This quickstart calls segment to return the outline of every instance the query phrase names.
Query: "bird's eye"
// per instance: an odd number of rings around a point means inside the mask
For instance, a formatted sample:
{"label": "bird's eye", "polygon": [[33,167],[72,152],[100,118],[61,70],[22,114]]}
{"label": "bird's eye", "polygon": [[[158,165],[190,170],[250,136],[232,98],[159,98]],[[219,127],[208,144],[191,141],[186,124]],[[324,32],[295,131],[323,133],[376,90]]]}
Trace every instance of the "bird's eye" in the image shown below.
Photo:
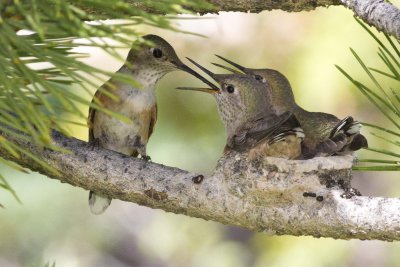
{"label": "bird's eye", "polygon": [[163,53],[161,49],[157,48],[153,48],[152,51],[153,56],[156,58],[161,58],[163,55]]}
{"label": "bird's eye", "polygon": [[231,85],[227,85],[226,88],[226,89],[228,93],[233,93],[235,91],[235,87],[234,86],[230,84]]}
{"label": "bird's eye", "polygon": [[264,82],[265,82],[264,78],[262,76],[258,75],[254,75],[254,77],[257,81]]}

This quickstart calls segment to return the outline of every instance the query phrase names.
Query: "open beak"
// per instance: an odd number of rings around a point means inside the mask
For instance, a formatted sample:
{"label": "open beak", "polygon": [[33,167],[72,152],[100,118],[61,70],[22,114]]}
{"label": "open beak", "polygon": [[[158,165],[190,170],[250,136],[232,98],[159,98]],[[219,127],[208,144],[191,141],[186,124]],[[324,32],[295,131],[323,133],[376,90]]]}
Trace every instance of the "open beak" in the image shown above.
{"label": "open beak", "polygon": [[229,71],[233,73],[240,74],[242,74],[242,72],[240,72],[232,68],[216,63],[211,63],[216,66],[224,69]]}
{"label": "open beak", "polygon": [[[184,64],[182,63],[181,67],[177,65],[177,67],[191,74],[209,86],[209,88],[205,87],[177,87],[176,89],[182,90],[186,90],[199,91],[213,94],[220,93],[220,88],[193,70]],[[199,64],[193,60],[189,58],[187,58],[188,60],[199,68],[208,75],[215,80],[217,79],[216,75]]]}
{"label": "open beak", "polygon": [[[230,60],[218,55],[214,55],[226,62],[238,69],[244,73],[246,73],[247,69],[244,67]],[[228,70],[233,72],[234,73],[238,73],[238,72],[228,67],[223,66],[218,64],[214,64],[213,62],[213,64]]]}
{"label": "open beak", "polygon": [[193,64],[199,68],[208,75],[215,80],[216,80],[217,77],[216,74],[215,74],[199,64],[190,58],[187,57],[188,60]]}
{"label": "open beak", "polygon": [[217,89],[218,90],[210,88],[194,87],[176,87],[176,89],[181,90],[186,90],[197,91],[204,92],[212,94],[219,94],[221,90]]}
{"label": "open beak", "polygon": [[[192,75],[200,80],[209,86],[211,88],[207,88],[207,90],[212,91],[218,92],[221,90],[217,86],[208,80],[192,69],[182,62],[174,62],[174,64],[177,68],[186,72]],[[189,60],[197,66],[198,65],[199,67],[199,65],[190,59]],[[180,87],[176,89],[179,89],[188,88],[190,87]],[[204,90],[197,90],[200,91],[206,91]],[[202,68],[201,69],[204,71]]]}

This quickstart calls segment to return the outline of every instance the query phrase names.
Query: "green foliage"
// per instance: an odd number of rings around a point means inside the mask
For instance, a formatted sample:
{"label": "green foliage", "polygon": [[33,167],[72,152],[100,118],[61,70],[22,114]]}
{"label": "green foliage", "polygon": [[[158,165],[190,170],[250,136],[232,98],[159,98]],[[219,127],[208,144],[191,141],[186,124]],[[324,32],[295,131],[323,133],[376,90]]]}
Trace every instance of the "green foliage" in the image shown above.
{"label": "green foliage", "polygon": [[[350,49],[352,53],[374,86],[370,87],[354,78],[340,67],[336,66],[356,87],[380,112],[391,124],[394,129],[393,131],[388,127],[379,126],[373,123],[362,123],[376,132],[371,132],[372,135],[396,147],[400,147],[400,141],[393,139],[400,137],[400,94],[399,89],[387,88],[383,85],[382,78],[388,78],[400,83],[400,54],[398,42],[388,35],[384,33],[385,41],[383,41],[362,22],[358,20],[357,21],[370,35],[379,45],[378,52],[379,58],[387,68],[384,70],[367,66],[356,52],[352,49]],[[359,159],[358,162],[363,164],[352,167],[354,170],[375,171],[400,171],[400,153],[380,148],[370,147],[366,149],[375,152],[378,158],[366,159]],[[394,159],[381,159],[379,155],[394,157]]]}
{"label": "green foliage", "polygon": [[[76,1],[48,0],[12,1],[0,1],[0,83],[0,133],[0,148],[6,150],[16,158],[22,155],[28,156],[54,172],[52,168],[22,147],[16,145],[7,139],[7,135],[15,135],[34,142],[37,146],[58,149],[51,145],[51,134],[52,128],[69,136],[66,126],[65,114],[71,114],[86,119],[86,115],[81,112],[78,105],[83,104],[113,115],[118,116],[102,108],[96,101],[91,102],[93,79],[97,79],[101,75],[107,75],[131,83],[136,83],[130,77],[113,73],[109,73],[81,62],[80,59],[86,55],[76,52],[75,48],[82,45],[81,39],[86,40],[85,46],[100,47],[117,58],[116,47],[132,47],[134,40],[143,41],[134,26],[147,25],[177,31],[169,21],[176,13],[191,13],[184,8],[190,6],[192,10],[207,4],[201,0],[135,1],[137,8],[121,0],[82,0]],[[382,42],[364,25],[360,22],[380,46],[378,54],[387,67],[386,71],[367,67],[357,54],[352,52],[377,89],[372,89],[355,79],[338,67],[375,106],[392,122],[397,130],[392,130],[373,124],[363,123],[383,134],[372,134],[385,141],[399,146],[400,142],[391,140],[386,135],[400,136],[399,116],[400,112],[400,95],[393,89],[384,89],[374,75],[380,75],[400,81],[400,53],[395,41],[385,34],[387,45]],[[358,162],[384,164],[376,166],[356,166],[355,169],[372,170],[399,170],[398,160],[363,159]],[[19,201],[18,197],[7,181],[0,174],[0,187],[10,192]],[[394,157],[398,159],[400,155],[394,152],[376,148],[369,148],[370,151]],[[27,171],[14,163],[0,158],[0,162],[22,171]],[[70,90],[70,84],[78,84],[82,91],[77,93]],[[118,23],[109,24],[106,20],[112,18],[118,18]],[[117,41],[119,45],[109,45],[108,38]],[[20,30],[29,30],[30,34],[21,34]],[[44,62],[46,67],[36,67]]]}
{"label": "green foliage", "polygon": [[[74,50],[82,39],[86,40],[85,46],[101,47],[113,56],[118,56],[115,51],[116,46],[110,45],[106,40],[111,38],[119,43],[119,47],[132,47],[133,40],[143,41],[133,25],[148,25],[165,29],[176,30],[172,25],[168,16],[154,14],[164,14],[191,13],[183,6],[199,7],[205,5],[201,0],[192,1],[180,0],[156,1],[136,1],[138,7],[134,8],[123,0],[84,0],[74,1],[54,0],[0,1],[0,96],[0,132],[4,133],[0,138],[0,147],[17,158],[23,155],[30,157],[49,169],[55,171],[45,163],[22,147],[16,145],[7,139],[7,135],[15,135],[32,141],[40,147],[54,148],[51,143],[51,133],[52,129],[69,134],[65,126],[65,114],[73,114],[86,119],[86,115],[80,111],[77,104],[83,104],[107,112],[96,101],[90,102],[92,94],[90,87],[94,85],[93,80],[104,74],[131,83],[136,83],[130,77],[107,72],[83,63],[79,59],[85,55]],[[0,176],[0,187],[9,191],[18,199],[14,192],[4,178]],[[82,91],[77,94],[71,91],[68,85],[78,83]],[[0,158],[0,162],[22,170],[19,166]],[[117,17],[120,22],[111,24],[104,20]],[[29,30],[29,34],[21,34],[21,30]],[[36,67],[45,63],[46,67]]]}

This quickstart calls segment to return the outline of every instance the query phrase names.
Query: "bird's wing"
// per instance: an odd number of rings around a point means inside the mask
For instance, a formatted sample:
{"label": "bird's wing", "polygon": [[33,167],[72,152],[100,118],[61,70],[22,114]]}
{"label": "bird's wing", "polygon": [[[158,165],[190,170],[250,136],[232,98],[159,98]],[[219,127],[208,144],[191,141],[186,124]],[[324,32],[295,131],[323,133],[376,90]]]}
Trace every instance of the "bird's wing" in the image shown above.
{"label": "bird's wing", "polygon": [[348,138],[343,132],[339,132],[341,133],[338,133],[334,136],[323,141],[318,144],[313,152],[306,153],[302,152],[306,159],[307,158],[311,158],[315,156],[329,156],[334,154],[343,149],[343,148],[348,142]]}
{"label": "bird's wing", "polygon": [[354,120],[351,116],[347,116],[338,123],[332,130],[330,134],[330,138],[332,138],[336,135],[340,133],[343,133],[347,135],[345,136],[352,136],[356,135],[360,133],[361,125],[361,123],[357,121]]}
{"label": "bird's wing", "polygon": [[154,127],[156,123],[157,119],[157,112],[158,112],[157,108],[157,104],[155,104],[151,111],[151,118],[149,128],[148,138],[150,138],[151,134],[153,133]]}
{"label": "bird's wing", "polygon": [[[107,107],[107,103],[111,101],[111,100],[107,95],[102,93],[102,90],[106,90],[112,91],[109,89],[113,87],[111,86],[114,86],[112,81],[111,78],[98,88],[92,99],[91,103],[94,103],[96,98],[104,107]],[[89,142],[90,142],[94,141],[95,137],[93,131],[93,125],[95,117],[96,111],[96,109],[92,107],[92,104],[89,108],[88,118],[87,122],[89,130]],[[100,89],[101,87],[102,89],[101,91]]]}
{"label": "bird's wing", "polygon": [[229,146],[234,149],[238,151],[244,151],[255,146],[260,143],[268,140],[269,144],[283,140],[285,136],[295,134],[299,131],[301,131],[300,125],[294,114],[290,112],[286,112],[278,116],[264,116],[256,118],[253,120],[251,120],[237,130],[236,134],[228,141]]}
{"label": "bird's wing", "polygon": [[355,120],[351,117],[346,117],[337,124],[332,130],[329,138],[319,143],[316,147],[314,155],[319,156],[327,156],[335,154],[339,154],[339,155],[358,150],[362,148],[367,148],[368,144],[367,140],[364,136],[360,134],[361,123]]}

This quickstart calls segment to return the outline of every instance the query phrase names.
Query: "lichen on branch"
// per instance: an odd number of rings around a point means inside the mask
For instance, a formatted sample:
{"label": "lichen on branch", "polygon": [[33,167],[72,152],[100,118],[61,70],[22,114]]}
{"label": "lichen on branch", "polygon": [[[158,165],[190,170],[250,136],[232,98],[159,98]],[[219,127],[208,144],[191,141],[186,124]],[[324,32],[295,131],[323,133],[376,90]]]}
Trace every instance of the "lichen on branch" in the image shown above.
{"label": "lichen on branch", "polygon": [[[400,40],[400,12],[398,8],[391,3],[380,0],[290,0],[278,1],[268,0],[264,1],[250,0],[242,0],[238,1],[228,0],[205,0],[205,2],[212,4],[201,7],[193,7],[187,6],[186,9],[202,14],[213,13],[217,13],[221,11],[232,11],[258,13],[267,10],[275,10],[277,9],[289,12],[309,11],[317,8],[318,7],[326,7],[334,5],[342,5],[350,9],[354,12],[354,15],[360,18],[369,25],[374,27]],[[131,0],[127,2],[131,4],[132,8],[142,8],[148,12],[152,12],[149,8],[140,3],[140,1]]]}
{"label": "lichen on branch", "polygon": [[216,168],[211,175],[205,176],[123,155],[101,148],[93,148],[85,142],[53,132],[54,145],[70,151],[70,153],[39,148],[26,140],[4,134],[8,138],[26,149],[57,170],[57,174],[53,173],[29,157],[23,156],[16,158],[5,149],[0,149],[0,156],[13,161],[25,167],[78,187],[98,192],[111,197],[166,211],[242,227],[256,231],[261,231],[279,235],[306,235],[344,239],[356,238],[361,239],[400,240],[400,199],[356,196],[351,190],[351,168],[353,161],[352,156],[322,157],[301,161],[293,161],[276,158],[267,158],[250,162],[245,155],[231,152],[220,159]]}

